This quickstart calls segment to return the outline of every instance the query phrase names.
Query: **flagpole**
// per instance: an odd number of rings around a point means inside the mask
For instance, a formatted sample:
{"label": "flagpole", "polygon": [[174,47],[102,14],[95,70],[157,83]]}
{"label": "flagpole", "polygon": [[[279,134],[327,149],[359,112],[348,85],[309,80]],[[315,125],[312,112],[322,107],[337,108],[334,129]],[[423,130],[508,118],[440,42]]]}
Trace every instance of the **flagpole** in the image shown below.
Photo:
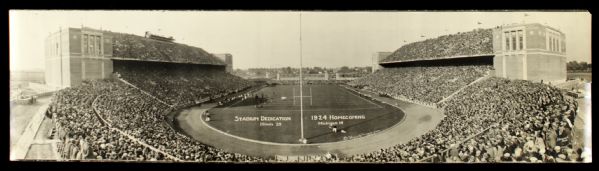
{"label": "flagpole", "polygon": [[301,136],[300,140],[302,143],[306,143],[307,142],[305,138],[304,139],[304,134],[303,115],[303,84],[302,79],[303,81],[302,66],[303,68],[302,59],[302,40],[301,21],[301,11],[299,17],[299,19],[300,27],[299,25],[300,39],[299,37],[300,43],[300,76],[299,80],[300,86],[300,122]]}

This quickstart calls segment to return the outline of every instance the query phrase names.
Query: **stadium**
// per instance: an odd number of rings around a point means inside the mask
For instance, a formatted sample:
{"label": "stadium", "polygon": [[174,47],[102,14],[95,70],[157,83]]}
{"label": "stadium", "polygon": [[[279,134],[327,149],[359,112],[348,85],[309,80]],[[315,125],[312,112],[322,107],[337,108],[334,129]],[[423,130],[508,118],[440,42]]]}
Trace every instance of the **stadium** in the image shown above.
{"label": "stadium", "polygon": [[201,48],[178,43],[171,37],[147,33],[143,36],[84,27],[63,29],[49,35],[46,41],[46,84],[61,89],[52,95],[49,105],[43,110],[48,139],[53,140],[58,161],[106,161],[187,162],[255,162],[408,163],[543,162],[581,162],[588,158],[576,136],[574,126],[579,106],[576,99],[558,86],[566,82],[566,60],[565,35],[558,30],[542,24],[518,24],[484,28],[432,38],[403,45],[393,52],[375,57],[375,71],[368,75],[352,78],[333,73],[317,74],[300,73],[288,75],[276,74],[276,80],[268,77],[264,80],[246,79],[231,73],[233,56],[212,54]]}

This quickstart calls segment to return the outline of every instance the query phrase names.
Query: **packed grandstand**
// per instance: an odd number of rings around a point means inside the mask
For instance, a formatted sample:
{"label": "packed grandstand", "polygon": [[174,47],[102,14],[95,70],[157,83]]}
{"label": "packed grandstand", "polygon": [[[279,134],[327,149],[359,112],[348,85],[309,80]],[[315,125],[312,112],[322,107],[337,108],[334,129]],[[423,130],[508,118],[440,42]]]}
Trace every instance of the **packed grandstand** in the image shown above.
{"label": "packed grandstand", "polygon": [[203,49],[182,44],[151,39],[140,36],[130,34],[111,32],[105,32],[111,35],[113,40],[112,45],[112,56],[128,59],[133,59],[147,61],[159,61],[183,63],[208,64],[224,64],[224,61],[219,60]]}
{"label": "packed grandstand", "polygon": [[[573,147],[571,135],[578,104],[561,90],[545,84],[519,80],[511,80],[489,76],[493,66],[487,64],[449,65],[405,67],[389,67],[348,83],[339,83],[399,99],[404,99],[439,108],[444,111],[445,117],[436,128],[406,143],[364,154],[334,157],[337,162],[550,162],[582,161],[584,155],[582,149]],[[76,160],[118,160],[159,161],[164,160],[201,162],[212,161],[261,162],[275,161],[271,158],[255,157],[226,151],[204,144],[176,131],[167,124],[166,115],[170,112],[255,86],[252,82],[225,72],[221,68],[208,65],[175,64],[171,63],[114,60],[114,78],[102,80],[85,81],[81,86],[63,89],[54,95],[48,113],[55,121],[58,132],[57,137],[63,142],[58,146],[62,158]],[[480,29],[471,32],[461,33],[409,44],[401,47],[384,61],[416,60],[466,55],[493,54],[491,29]],[[185,62],[196,61],[202,64],[216,64],[215,58],[199,48],[180,48],[168,42],[161,42],[125,34],[115,34],[113,56],[135,57],[141,60],[156,60]]]}
{"label": "packed grandstand", "polygon": [[440,37],[423,41],[411,43],[403,46],[398,49],[382,61],[381,62],[407,61],[416,60],[425,60],[459,56],[472,56],[493,54],[493,38],[492,29],[477,29],[472,31],[468,32],[454,34],[441,36]]}

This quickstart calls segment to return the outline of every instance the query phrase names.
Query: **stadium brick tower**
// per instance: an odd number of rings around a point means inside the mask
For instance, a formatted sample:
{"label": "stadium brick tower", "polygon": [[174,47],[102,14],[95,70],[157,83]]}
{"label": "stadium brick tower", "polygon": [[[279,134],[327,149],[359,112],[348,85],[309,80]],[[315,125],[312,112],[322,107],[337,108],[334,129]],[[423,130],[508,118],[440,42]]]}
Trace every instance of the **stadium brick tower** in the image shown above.
{"label": "stadium brick tower", "polygon": [[45,77],[47,85],[58,88],[70,87],[80,85],[83,80],[91,80],[109,78],[116,69],[114,68],[126,68],[126,65],[132,64],[152,66],[158,63],[166,63],[174,68],[182,66],[209,68],[224,71],[231,68],[232,58],[230,54],[224,60],[199,48],[176,43],[172,37],[166,37],[153,34],[146,32],[145,36],[140,36],[129,34],[112,32],[85,27],[80,28],[69,28],[61,29],[57,32],[50,34],[46,39],[45,57],[46,70]]}
{"label": "stadium brick tower", "polygon": [[219,58],[223,61],[225,61],[226,65],[226,71],[230,73],[231,72],[233,71],[232,59],[232,55],[228,53],[224,53],[220,54],[212,54],[215,56]]}
{"label": "stadium brick tower", "polygon": [[[553,82],[557,83],[566,81],[566,56],[565,35],[560,31],[552,27],[535,23],[528,24],[517,24],[498,26],[494,28],[482,29],[478,29],[473,31],[441,36],[437,38],[427,40],[408,44],[401,47],[384,59],[379,61],[379,64],[384,67],[401,66],[423,66],[431,64],[438,65],[452,65],[457,64],[480,63],[493,65],[494,70],[490,73],[497,77],[512,79],[529,80],[535,82]],[[434,47],[434,50],[424,50],[418,47]]]}

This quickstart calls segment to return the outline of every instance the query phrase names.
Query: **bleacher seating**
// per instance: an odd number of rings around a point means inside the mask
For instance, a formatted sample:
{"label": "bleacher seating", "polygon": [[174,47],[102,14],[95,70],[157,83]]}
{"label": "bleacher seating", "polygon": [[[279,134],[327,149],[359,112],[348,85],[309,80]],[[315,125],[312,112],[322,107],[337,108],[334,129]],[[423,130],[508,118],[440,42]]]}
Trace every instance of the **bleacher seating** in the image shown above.
{"label": "bleacher seating", "polygon": [[224,65],[224,62],[211,54],[200,48],[199,48],[177,43],[155,40],[136,35],[121,33],[108,32],[113,38],[113,57],[122,58],[137,59],[135,60],[150,61],[175,62],[182,63],[206,64],[217,65]]}
{"label": "bleacher seating", "polygon": [[575,100],[566,97],[561,90],[541,83],[519,80],[513,81],[501,78],[492,77],[476,83],[460,92],[448,101],[443,102],[440,106],[444,108],[446,116],[435,129],[423,135],[404,144],[399,144],[393,147],[365,154],[361,154],[344,158],[340,161],[363,162],[467,162],[471,163],[488,162],[579,162],[583,160],[582,149],[575,149],[572,145],[571,132],[576,114],[577,104]]}
{"label": "bleacher seating", "polygon": [[493,41],[492,29],[477,29],[472,31],[468,32],[454,34],[441,36],[440,37],[412,43],[402,46],[382,61],[382,62],[403,61],[430,59],[458,56],[466,56],[487,55],[493,53]]}
{"label": "bleacher seating", "polygon": [[347,84],[357,87],[369,90],[392,97],[404,97],[407,99],[431,104],[436,103],[454,92],[479,78],[484,76],[493,66],[488,65],[474,65],[470,66],[458,66],[436,67],[410,67],[386,68],[379,70],[374,73],[362,78],[353,81]]}

